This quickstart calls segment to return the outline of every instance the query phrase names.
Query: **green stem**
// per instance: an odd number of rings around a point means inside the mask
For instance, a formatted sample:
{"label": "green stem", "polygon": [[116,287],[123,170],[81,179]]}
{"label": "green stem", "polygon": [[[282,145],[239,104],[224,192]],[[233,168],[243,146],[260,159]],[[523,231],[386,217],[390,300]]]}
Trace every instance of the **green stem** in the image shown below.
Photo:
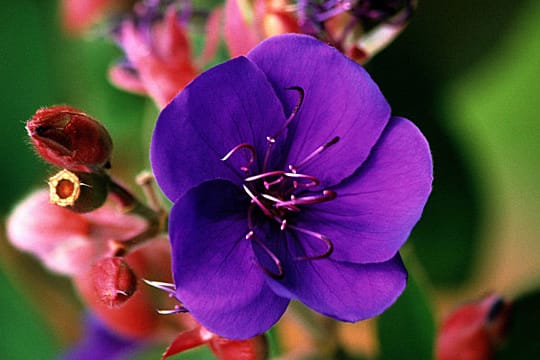
{"label": "green stem", "polygon": [[163,213],[154,210],[141,202],[129,191],[113,179],[109,177],[109,189],[111,197],[117,202],[119,203],[125,213],[137,215],[143,218],[147,221],[147,226],[142,232],[128,239],[125,239],[120,241],[116,240],[113,242],[114,256],[122,256],[126,254],[135,247],[143,243],[149,239],[157,235],[161,230],[165,221],[165,217]]}

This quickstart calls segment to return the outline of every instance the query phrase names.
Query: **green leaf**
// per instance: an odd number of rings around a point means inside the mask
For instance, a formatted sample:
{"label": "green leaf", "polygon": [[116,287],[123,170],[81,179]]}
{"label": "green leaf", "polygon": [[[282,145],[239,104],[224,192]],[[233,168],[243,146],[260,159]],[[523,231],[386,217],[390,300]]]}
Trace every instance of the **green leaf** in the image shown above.
{"label": "green leaf", "polygon": [[43,320],[19,292],[15,289],[4,275],[0,267],[0,282],[2,286],[0,293],[0,319],[2,319],[2,330],[0,333],[0,352],[3,358],[14,360],[39,359],[53,359],[59,351],[58,345]]}
{"label": "green leaf", "polygon": [[3,8],[0,12],[0,34],[2,34],[2,45],[0,51],[0,109],[2,109],[2,126],[0,146],[0,165],[2,172],[0,179],[1,198],[0,203],[0,214],[5,214],[15,202],[24,196],[32,188],[43,184],[45,169],[44,163],[37,158],[28,144],[26,132],[24,128],[25,121],[30,118],[36,109],[51,102],[50,80],[49,71],[50,64],[48,60],[46,43],[47,37],[47,30],[42,21],[43,14],[29,1],[18,1]]}
{"label": "green leaf", "polygon": [[381,315],[378,319],[378,333],[381,349],[380,360],[397,360],[401,359],[428,360],[432,359],[435,327],[434,321],[426,295],[417,282],[409,275],[409,281],[405,291],[393,306]]}

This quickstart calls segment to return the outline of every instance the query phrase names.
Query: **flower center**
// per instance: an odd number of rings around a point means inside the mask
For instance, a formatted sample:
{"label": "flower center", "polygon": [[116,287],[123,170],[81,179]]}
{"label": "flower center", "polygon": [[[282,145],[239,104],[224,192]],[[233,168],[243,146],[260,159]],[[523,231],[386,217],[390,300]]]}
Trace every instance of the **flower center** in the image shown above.
{"label": "flower center", "polygon": [[220,160],[226,161],[237,152],[241,150],[248,150],[250,158],[246,165],[239,167],[246,174],[242,186],[245,192],[249,196],[251,203],[248,210],[248,232],[244,238],[252,241],[266,253],[275,266],[275,271],[270,269],[259,263],[260,267],[269,275],[275,278],[282,278],[284,274],[282,262],[255,233],[255,226],[253,218],[255,210],[259,209],[265,217],[278,223],[281,232],[287,229],[299,232],[319,241],[324,245],[324,249],[321,253],[296,257],[296,260],[313,260],[326,258],[330,256],[333,250],[333,245],[330,239],[322,234],[294,225],[294,215],[300,213],[303,206],[317,204],[333,200],[337,195],[333,190],[311,191],[311,189],[320,185],[320,181],[315,177],[301,172],[302,168],[331,146],[335,145],[340,140],[338,136],[314,149],[311,153],[298,163],[288,165],[288,171],[282,170],[267,170],[271,154],[277,139],[296,116],[303,102],[304,92],[301,87],[291,87],[287,90],[297,90],[300,96],[297,104],[280,130],[272,136],[266,136],[267,144],[261,172],[253,173],[252,167],[256,162],[257,156],[255,147],[251,144],[243,143],[236,146]]}

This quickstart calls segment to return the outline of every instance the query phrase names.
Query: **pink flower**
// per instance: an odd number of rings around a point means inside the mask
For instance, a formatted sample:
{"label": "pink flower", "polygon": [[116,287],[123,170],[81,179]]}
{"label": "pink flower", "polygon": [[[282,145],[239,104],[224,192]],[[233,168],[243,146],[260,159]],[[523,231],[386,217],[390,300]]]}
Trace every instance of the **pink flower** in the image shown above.
{"label": "pink flower", "polygon": [[226,0],[225,7],[224,34],[227,46],[232,57],[234,57],[247,54],[250,50],[263,40],[274,35],[292,32],[301,32],[295,16],[293,12],[287,11],[288,5],[286,0],[256,0],[252,1],[232,0]]}
{"label": "pink flower", "polygon": [[[125,52],[126,60],[115,65],[110,69],[109,75],[112,82],[117,86],[125,90],[150,96],[160,108],[164,107],[177,93],[198,74],[203,63],[212,57],[217,47],[217,32],[213,31],[214,37],[210,36],[208,41],[209,45],[199,60],[194,60],[192,56],[192,45],[185,27],[179,14],[174,6],[170,6],[163,15],[158,8],[142,5],[137,18],[125,20],[121,23],[118,32],[118,42]],[[219,20],[215,12],[208,21],[209,28],[216,28]]]}
{"label": "pink flower", "polygon": [[7,223],[8,238],[14,246],[21,250],[31,253],[39,259],[46,267],[55,272],[67,275],[74,275],[87,271],[94,262],[106,256],[110,256],[115,249],[111,247],[112,241],[119,241],[130,238],[139,233],[145,228],[146,224],[145,220],[133,215],[123,214],[116,209],[113,204],[107,203],[99,209],[89,213],[80,214],[49,203],[49,192],[42,190],[32,194],[16,207],[9,217]]}
{"label": "pink flower", "polygon": [[367,0],[363,1],[343,0],[299,0],[295,2],[284,0],[226,0],[225,9],[225,41],[232,56],[244,55],[262,40],[275,35],[294,32],[310,35],[337,48],[347,56],[360,63],[364,63],[390,43],[405,27],[416,6],[416,0]]}

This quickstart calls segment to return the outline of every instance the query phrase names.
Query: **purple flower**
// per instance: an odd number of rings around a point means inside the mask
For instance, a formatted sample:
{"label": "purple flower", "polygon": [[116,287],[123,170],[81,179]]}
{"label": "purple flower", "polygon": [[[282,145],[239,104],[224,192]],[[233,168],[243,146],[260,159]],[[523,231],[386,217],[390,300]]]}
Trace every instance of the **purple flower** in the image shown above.
{"label": "purple flower", "polygon": [[266,331],[281,317],[291,299],[296,299],[322,314],[344,321],[356,321],[375,316],[388,308],[405,289],[407,274],[398,253],[421,214],[431,189],[432,165],[427,142],[418,129],[406,119],[390,116],[389,105],[365,70],[334,49],[308,36],[288,34],[275,37],[263,42],[244,57],[239,57],[217,66],[200,75],[161,112],[153,136],[151,148],[151,162],[160,187],[174,203],[169,224],[176,295],[199,322],[211,331],[228,338],[244,339]]}

